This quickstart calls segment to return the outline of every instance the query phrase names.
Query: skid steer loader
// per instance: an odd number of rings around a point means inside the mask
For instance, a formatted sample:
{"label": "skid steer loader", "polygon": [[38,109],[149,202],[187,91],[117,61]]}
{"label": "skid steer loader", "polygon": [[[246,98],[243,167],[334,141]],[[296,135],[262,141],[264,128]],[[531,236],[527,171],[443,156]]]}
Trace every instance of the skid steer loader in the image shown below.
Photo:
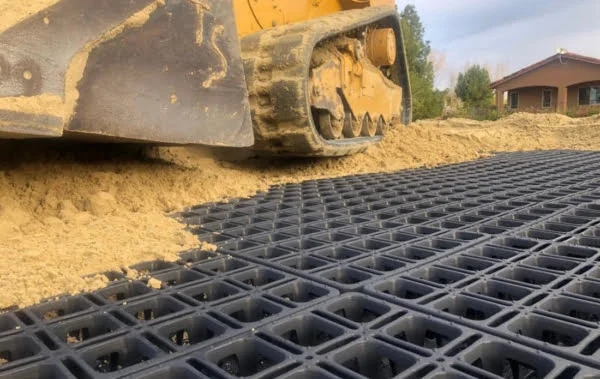
{"label": "skid steer loader", "polygon": [[[45,5],[9,22],[5,17],[0,25],[0,138],[39,138],[62,137],[96,141],[116,141],[167,144],[196,144],[237,147],[252,147],[263,153],[300,156],[336,156],[358,152],[379,141],[391,124],[411,122],[411,93],[399,16],[392,0],[44,0]],[[22,7],[35,1],[23,0]]]}

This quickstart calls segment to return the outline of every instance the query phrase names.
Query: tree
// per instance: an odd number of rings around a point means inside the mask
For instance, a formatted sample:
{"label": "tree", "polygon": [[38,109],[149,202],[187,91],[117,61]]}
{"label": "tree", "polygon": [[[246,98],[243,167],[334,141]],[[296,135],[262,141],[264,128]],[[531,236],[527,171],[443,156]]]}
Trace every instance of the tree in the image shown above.
{"label": "tree", "polygon": [[489,72],[486,68],[478,65],[475,65],[468,68],[464,73],[460,73],[457,80],[455,91],[457,95],[468,107],[481,108],[490,105],[493,95],[490,85],[491,84]]}
{"label": "tree", "polygon": [[401,13],[402,21],[402,29],[403,33],[412,91],[413,107],[413,120],[436,117],[440,116],[443,109],[443,95],[438,91],[434,91],[434,66],[429,59],[431,52],[430,42],[424,39],[425,30],[414,5],[407,5]]}

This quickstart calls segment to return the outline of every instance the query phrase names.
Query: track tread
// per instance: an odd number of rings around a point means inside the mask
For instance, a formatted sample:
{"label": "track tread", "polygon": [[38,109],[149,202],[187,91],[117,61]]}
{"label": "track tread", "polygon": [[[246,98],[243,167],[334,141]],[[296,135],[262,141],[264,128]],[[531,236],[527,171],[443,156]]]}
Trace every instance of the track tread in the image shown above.
{"label": "track tread", "polygon": [[310,156],[338,156],[354,154],[365,150],[382,139],[378,136],[333,141],[327,140],[320,136],[314,124],[309,104],[307,90],[308,73],[313,50],[320,41],[360,27],[383,21],[396,24],[396,29],[400,29],[398,15],[391,7],[373,7],[359,10],[347,11],[302,23],[265,30],[242,39],[242,54],[248,88],[255,134],[255,149],[260,152],[270,154]]}

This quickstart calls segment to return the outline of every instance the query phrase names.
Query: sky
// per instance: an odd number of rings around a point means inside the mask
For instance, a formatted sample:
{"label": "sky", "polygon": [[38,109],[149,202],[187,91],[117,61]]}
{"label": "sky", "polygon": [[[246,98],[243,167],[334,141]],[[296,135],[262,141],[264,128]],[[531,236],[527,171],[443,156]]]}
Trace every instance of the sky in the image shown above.
{"label": "sky", "polygon": [[597,19],[600,12],[600,0],[396,0],[400,10],[409,3],[415,5],[426,30],[425,35],[437,57],[442,57],[440,70],[436,78],[436,86],[441,89],[450,86],[453,78],[471,64],[483,64],[489,68],[493,80],[509,74],[519,69],[555,54],[559,47],[571,52],[600,58],[600,24]]}

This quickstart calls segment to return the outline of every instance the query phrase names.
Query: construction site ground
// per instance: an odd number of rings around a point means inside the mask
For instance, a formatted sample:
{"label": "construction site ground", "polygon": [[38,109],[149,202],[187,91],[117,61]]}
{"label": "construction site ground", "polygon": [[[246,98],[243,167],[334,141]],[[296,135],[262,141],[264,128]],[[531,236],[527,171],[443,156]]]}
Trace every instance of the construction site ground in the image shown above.
{"label": "construction site ground", "polygon": [[357,174],[396,171],[409,168],[430,167],[474,160],[499,152],[560,149],[593,150],[600,149],[600,117],[574,119],[558,115],[516,114],[496,122],[481,122],[459,119],[417,122],[408,127],[396,127],[381,144],[362,154],[343,158],[311,160],[301,159],[254,158],[247,150],[210,150],[193,147],[161,147],[147,148],[113,145],[87,145],[65,142],[1,142],[0,155],[0,251],[3,259],[0,269],[0,309],[28,306],[52,297],[97,289],[108,285],[109,278],[99,273],[124,270],[132,278],[139,273],[126,268],[140,262],[156,260],[175,261],[181,251],[201,245],[195,235],[171,215],[188,206],[227,199],[251,196],[274,185]]}
{"label": "construction site ground", "polygon": [[514,378],[597,378],[600,371],[598,322],[600,318],[600,227],[600,152],[554,151],[507,153],[459,164],[386,173],[355,175],[274,186],[251,197],[191,206],[177,216],[200,239],[216,245],[182,251],[172,263],[160,260],[135,264],[136,279],[121,271],[108,273],[111,283],[103,289],[40,304],[0,315],[0,379],[179,378],[374,378],[481,379]]}

